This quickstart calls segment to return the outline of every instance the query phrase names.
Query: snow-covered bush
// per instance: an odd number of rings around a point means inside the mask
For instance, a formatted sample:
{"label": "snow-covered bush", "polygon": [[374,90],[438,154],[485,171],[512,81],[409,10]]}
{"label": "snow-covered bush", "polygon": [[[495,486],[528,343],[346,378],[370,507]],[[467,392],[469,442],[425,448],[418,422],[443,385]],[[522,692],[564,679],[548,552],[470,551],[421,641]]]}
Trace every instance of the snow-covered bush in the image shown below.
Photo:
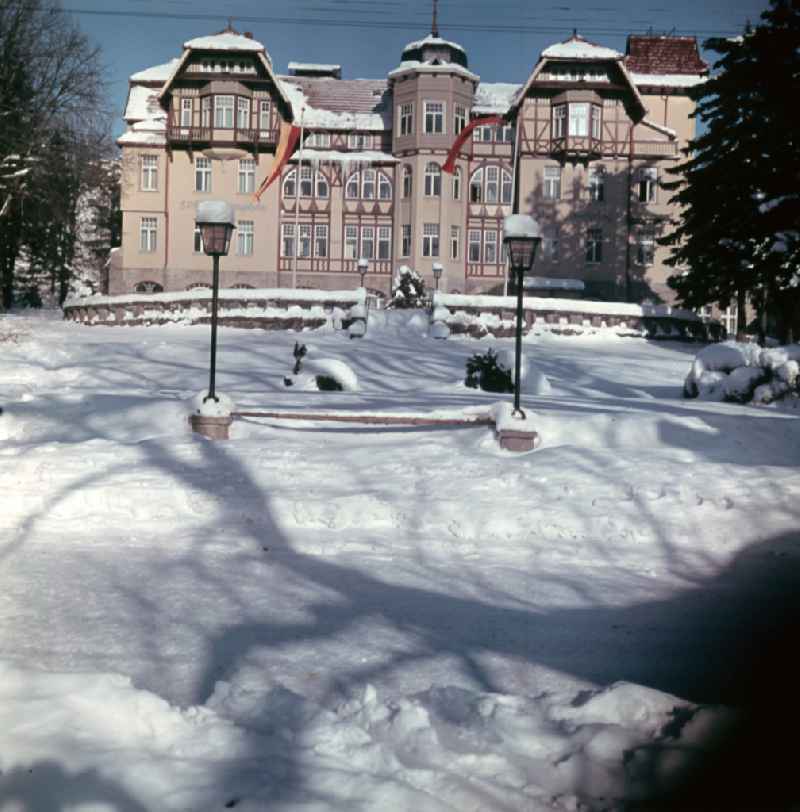
{"label": "snow-covered bush", "polygon": [[763,350],[756,345],[733,342],[726,342],[704,348],[696,357],[684,383],[684,397],[745,403],[770,403],[785,397],[799,395],[800,344]]}
{"label": "snow-covered bush", "polygon": [[418,273],[407,266],[403,265],[397,271],[392,284],[392,297],[389,307],[401,309],[406,308],[417,308],[425,306],[425,286],[424,281]]}
{"label": "snow-covered bush", "polygon": [[479,388],[485,391],[504,393],[513,392],[514,388],[511,374],[509,370],[499,364],[497,357],[490,348],[485,354],[477,353],[466,361],[466,371],[465,386],[472,388]]}
{"label": "snow-covered bush", "polygon": [[[546,376],[531,363],[524,352],[521,356],[520,375],[520,390],[529,394],[540,395],[548,395],[551,391],[550,383]],[[515,375],[515,350],[505,349],[498,354],[498,364],[509,371],[513,383]]]}

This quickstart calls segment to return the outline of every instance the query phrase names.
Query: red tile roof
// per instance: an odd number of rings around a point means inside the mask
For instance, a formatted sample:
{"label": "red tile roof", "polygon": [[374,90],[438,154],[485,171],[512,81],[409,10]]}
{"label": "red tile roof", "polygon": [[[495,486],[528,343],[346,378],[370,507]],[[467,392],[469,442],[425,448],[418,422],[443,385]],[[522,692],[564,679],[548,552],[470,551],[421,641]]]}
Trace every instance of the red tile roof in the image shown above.
{"label": "red tile roof", "polygon": [[282,81],[300,86],[310,105],[315,108],[340,113],[374,113],[381,112],[385,105],[384,98],[388,88],[387,80],[358,79],[350,80],[289,76],[280,76]]}
{"label": "red tile roof", "polygon": [[696,38],[690,37],[643,35],[629,35],[627,42],[625,65],[629,71],[642,74],[692,74],[707,73],[708,66],[699,55]]}

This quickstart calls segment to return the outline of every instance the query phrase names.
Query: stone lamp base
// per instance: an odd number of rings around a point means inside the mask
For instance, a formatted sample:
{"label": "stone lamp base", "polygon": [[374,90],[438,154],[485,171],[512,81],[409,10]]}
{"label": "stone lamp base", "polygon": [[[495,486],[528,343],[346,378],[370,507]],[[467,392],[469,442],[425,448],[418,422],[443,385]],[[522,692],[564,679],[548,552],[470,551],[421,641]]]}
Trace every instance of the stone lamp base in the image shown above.
{"label": "stone lamp base", "polygon": [[498,429],[496,433],[501,448],[515,452],[525,452],[533,450],[539,444],[539,438],[537,432],[533,431],[520,430]]}
{"label": "stone lamp base", "polygon": [[233,418],[229,416],[220,417],[216,416],[190,415],[189,421],[192,431],[213,440],[225,440],[229,439],[229,431]]}

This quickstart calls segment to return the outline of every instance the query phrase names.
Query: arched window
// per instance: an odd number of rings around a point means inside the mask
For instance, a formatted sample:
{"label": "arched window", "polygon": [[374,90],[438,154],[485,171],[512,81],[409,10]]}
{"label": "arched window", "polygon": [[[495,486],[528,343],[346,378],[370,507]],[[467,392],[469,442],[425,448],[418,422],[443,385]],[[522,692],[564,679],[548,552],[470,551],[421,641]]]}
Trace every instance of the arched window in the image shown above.
{"label": "arched window", "polygon": [[283,197],[296,197],[296,177],[297,175],[296,170],[291,170],[286,176],[283,182]]}
{"label": "arched window", "polygon": [[135,286],[134,292],[139,293],[158,293],[163,292],[163,286],[156,282],[148,280],[137,283]]}
{"label": "arched window", "polygon": [[[311,197],[315,195],[319,198],[327,198],[329,194],[329,184],[327,179],[321,171],[314,172],[313,168],[309,166],[302,166],[300,172],[300,197]],[[283,183],[283,198],[295,197],[297,192],[297,169],[292,169],[285,177]]]}
{"label": "arched window", "polygon": [[402,194],[403,198],[410,198],[412,191],[412,168],[408,165],[403,165],[402,182]]}
{"label": "arched window", "polygon": [[461,172],[460,168],[456,168],[454,173],[452,177],[452,196],[453,200],[460,200],[461,196]]}
{"label": "arched window", "polygon": [[355,172],[349,177],[345,189],[345,198],[350,199],[356,199],[360,198],[370,200],[376,199],[387,200],[392,199],[392,187],[390,179],[382,173],[374,169],[365,169],[360,172]]}
{"label": "arched window", "polygon": [[477,203],[485,202],[492,204],[511,204],[513,191],[511,173],[495,165],[491,165],[475,170],[472,175],[470,181],[470,203]]}
{"label": "arched window", "polygon": [[470,182],[470,203],[481,203],[483,199],[483,169],[477,169],[472,175]]}
{"label": "arched window", "polygon": [[441,196],[441,170],[438,164],[434,162],[430,162],[426,164],[425,173],[424,192],[425,196]]}

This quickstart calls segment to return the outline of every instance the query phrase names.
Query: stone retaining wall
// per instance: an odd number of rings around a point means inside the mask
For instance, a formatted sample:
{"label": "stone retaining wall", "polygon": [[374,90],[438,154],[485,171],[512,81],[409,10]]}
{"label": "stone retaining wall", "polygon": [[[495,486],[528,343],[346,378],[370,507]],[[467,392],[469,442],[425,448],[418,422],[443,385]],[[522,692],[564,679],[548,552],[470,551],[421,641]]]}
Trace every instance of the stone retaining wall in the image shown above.
{"label": "stone retaining wall", "polygon": [[[717,322],[704,322],[694,313],[666,306],[636,305],[624,303],[544,298],[524,298],[523,303],[523,336],[538,329],[561,335],[579,335],[610,329],[618,335],[653,339],[709,342],[723,340],[725,336],[724,328]],[[497,303],[498,297],[474,297],[449,294],[437,294],[431,320],[446,324],[451,334],[481,338],[490,334],[498,338],[515,336],[516,328],[516,300],[512,297],[502,297],[502,304]]]}
{"label": "stone retaining wall", "polygon": [[[223,326],[251,329],[280,330],[315,329],[326,325],[347,328],[353,319],[349,316],[351,307],[364,303],[364,291],[295,291],[221,290],[218,303],[218,323]],[[98,296],[68,301],[63,305],[64,319],[91,326],[144,326],[174,323],[193,324],[209,324],[211,316],[211,290],[194,291],[179,294],[132,294],[125,296]]]}

